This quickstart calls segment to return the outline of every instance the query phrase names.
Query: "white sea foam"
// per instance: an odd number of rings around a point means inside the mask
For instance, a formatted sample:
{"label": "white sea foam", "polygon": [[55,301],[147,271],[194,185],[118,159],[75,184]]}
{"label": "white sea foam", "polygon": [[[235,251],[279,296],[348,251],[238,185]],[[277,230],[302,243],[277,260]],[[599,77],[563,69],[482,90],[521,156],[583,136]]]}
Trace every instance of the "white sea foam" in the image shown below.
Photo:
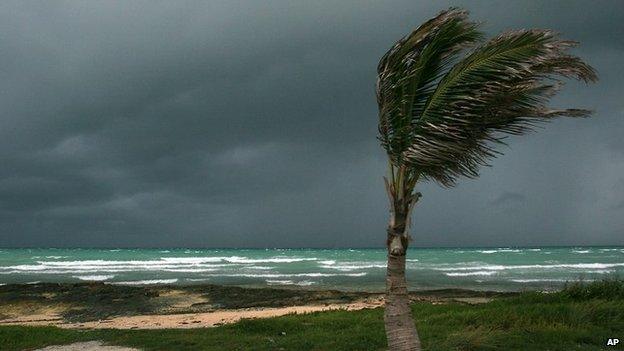
{"label": "white sea foam", "polygon": [[235,263],[289,263],[307,261],[316,261],[318,258],[299,258],[281,257],[277,257],[261,259],[252,259],[244,257],[238,257],[234,256],[234,257],[225,258],[224,260],[228,262]]}
{"label": "white sea foam", "polygon": [[115,282],[110,284],[119,285],[144,285],[165,284],[170,284],[174,283],[178,281],[178,279],[157,279],[153,280],[149,280],[129,281]]}
{"label": "white sea foam", "polygon": [[359,277],[367,275],[365,271],[360,273],[263,273],[257,274],[235,273],[214,274],[210,276],[227,277],[236,277],[259,278],[279,278],[302,277],[336,277],[340,276],[345,277]]}
{"label": "white sea foam", "polygon": [[615,270],[605,269],[601,269],[603,270],[591,270],[585,271],[582,273],[593,274],[610,274],[615,272]]}
{"label": "white sea foam", "polygon": [[275,267],[265,266],[246,266],[245,269],[262,270],[270,270],[275,269]]}
{"label": "white sea foam", "polygon": [[[548,278],[542,278],[538,279],[512,279],[509,281],[520,283],[543,282],[558,282],[575,281],[575,279],[570,280],[572,279]],[[584,281],[595,281],[592,279],[584,279]]]}
{"label": "white sea foam", "polygon": [[[159,271],[185,273],[191,273],[214,272],[229,268],[256,270],[270,270],[278,268],[271,266],[255,265],[254,262],[290,262],[319,260],[315,258],[294,258],[276,257],[252,260],[245,257],[234,256],[226,257],[169,257],[156,260],[121,260],[117,261],[105,260],[45,261],[36,261],[36,264],[26,264],[0,267],[0,274],[14,274],[27,273],[50,274],[103,275],[134,271]],[[426,270],[428,269],[446,272],[494,271],[515,270],[535,271],[564,270],[582,273],[611,273],[613,269],[624,266],[623,262],[609,263],[563,263],[516,265],[490,264],[479,262],[467,262],[459,264],[442,264],[434,265],[425,263],[414,266],[408,265],[410,269]],[[355,261],[337,262],[333,260],[319,261],[321,268],[345,272],[385,268],[385,261]]]}
{"label": "white sea foam", "polygon": [[268,285],[292,285],[295,283],[291,280],[272,280],[268,279],[266,280],[265,280]]}
{"label": "white sea foam", "polygon": [[[0,266],[0,281],[6,281],[6,275],[14,274],[25,276],[19,281],[38,280],[46,282],[62,281],[68,278],[89,281],[103,281],[108,284],[115,284],[115,280],[127,280],[121,285],[165,284],[172,282],[168,278],[177,278],[179,282],[209,281],[219,283],[241,284],[248,280],[283,285],[343,284],[349,286],[361,276],[375,276],[371,281],[383,278],[383,270],[386,266],[382,251],[364,255],[362,250],[352,254],[346,252],[336,253],[332,250],[307,251],[289,250],[269,250],[265,251],[245,250],[185,250],[165,250],[172,252],[159,254],[157,249],[122,258],[107,252],[82,254],[63,251],[27,252],[22,259],[5,261],[6,266]],[[575,247],[568,249],[524,248],[495,248],[462,250],[464,255],[458,255],[449,262],[445,259],[459,250],[446,250],[440,256],[425,250],[407,260],[407,270],[413,272],[427,272],[426,277],[437,271],[437,277],[450,281],[462,277],[487,284],[512,284],[534,279],[537,285],[541,278],[546,286],[549,282],[562,282],[580,275],[596,278],[603,274],[624,273],[624,248],[593,248]],[[601,258],[594,259],[583,251],[603,254]],[[505,252],[515,257],[513,261],[505,260]],[[128,272],[133,272],[133,278],[120,278]],[[527,254],[524,260],[519,252]],[[34,259],[33,253],[42,255]],[[464,256],[469,259],[459,262]],[[487,253],[479,256],[482,251]]]}
{"label": "white sea foam", "polygon": [[337,263],[333,260],[328,261],[321,261],[319,267],[326,269],[332,269],[342,271],[349,271],[366,269],[377,268],[386,268],[386,263],[382,261],[348,261]]}
{"label": "white sea foam", "polygon": [[141,270],[131,269],[99,269],[81,270],[77,269],[69,270],[50,270],[34,272],[24,271],[15,271],[17,270],[0,272],[0,275],[21,274],[35,273],[37,274],[56,275],[71,274],[76,275],[91,274],[95,275],[100,274],[111,274],[129,272],[140,272],[144,271],[151,272],[162,272],[185,273],[205,273],[218,271],[218,269],[204,268],[205,269],[199,268],[194,269],[192,268],[180,268],[178,269],[160,269],[156,270],[150,269]]}
{"label": "white sea foam", "polygon": [[[162,257],[160,260],[165,262],[177,264],[191,264],[196,263],[194,264],[205,263],[212,263],[221,262],[231,257]],[[160,262],[158,261],[146,261],[149,262]],[[233,259],[237,256],[232,256]]]}
{"label": "white sea foam", "polygon": [[174,268],[168,269],[170,268],[164,268],[166,269],[161,269],[161,271],[168,272],[190,273],[212,272],[220,270],[217,268]]}
{"label": "white sea foam", "polygon": [[75,278],[86,281],[103,281],[111,279],[115,277],[114,275],[90,275],[88,276],[74,276],[74,278]]}
{"label": "white sea foam", "polygon": [[545,265],[541,264],[531,265],[491,265],[463,266],[457,267],[453,266],[449,267],[433,267],[432,270],[445,271],[462,271],[485,270],[494,270],[498,271],[503,270],[511,270],[522,269],[526,270],[537,269],[545,270],[562,268],[571,269],[606,269],[618,267],[624,267],[624,263],[578,263],[576,264],[553,264]]}
{"label": "white sea foam", "polygon": [[222,267],[225,265],[182,265],[160,264],[129,264],[125,265],[121,264],[103,265],[62,265],[58,266],[50,264],[40,264],[38,265],[22,265],[2,267],[1,266],[0,271],[5,271],[9,270],[17,272],[57,273],[101,272],[114,272],[137,271],[160,271],[173,270],[197,267],[197,268],[212,269]]}
{"label": "white sea foam", "polygon": [[496,271],[477,271],[476,272],[472,272],[452,273],[445,273],[446,276],[456,277],[461,276],[488,276],[493,275],[497,273]]}
{"label": "white sea foam", "polygon": [[235,256],[233,257],[181,257],[163,258],[159,260],[131,260],[123,261],[101,260],[61,261],[36,261],[37,264],[28,264],[0,267],[0,272],[9,270],[16,271],[32,271],[44,273],[61,272],[65,271],[65,273],[74,272],[118,272],[144,270],[170,270],[194,268],[202,268],[208,271],[214,268],[228,267],[236,264],[226,262],[227,259],[237,260]]}
{"label": "white sea foam", "polygon": [[378,268],[386,268],[386,264],[342,264],[340,265],[322,265],[320,266],[321,268],[338,270],[341,271],[349,271],[365,269]]}
{"label": "white sea foam", "polygon": [[571,252],[584,254],[586,253],[590,253],[590,250],[574,250]]}
{"label": "white sea foam", "polygon": [[509,252],[518,253],[522,251],[518,249],[500,248],[502,249],[483,250],[479,251],[479,253],[489,254],[496,253],[502,253]]}
{"label": "white sea foam", "polygon": [[295,282],[292,280],[274,280],[268,279],[264,281],[269,285],[292,285],[305,286],[309,286],[315,284],[316,284],[316,282],[305,280],[297,282]]}

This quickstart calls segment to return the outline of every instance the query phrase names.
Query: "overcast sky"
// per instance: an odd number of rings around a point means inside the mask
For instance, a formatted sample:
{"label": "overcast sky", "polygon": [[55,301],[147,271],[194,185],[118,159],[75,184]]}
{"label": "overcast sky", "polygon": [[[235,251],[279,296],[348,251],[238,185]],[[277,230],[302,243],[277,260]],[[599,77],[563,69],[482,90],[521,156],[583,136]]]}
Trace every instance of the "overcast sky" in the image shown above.
{"label": "overcast sky", "polygon": [[382,183],[387,161],[376,139],[377,109],[374,94],[377,61],[396,40],[449,5],[465,6],[491,36],[503,30],[534,27],[551,28],[582,44],[576,52],[596,68],[601,81],[591,86],[571,81],[553,105],[594,109],[593,119],[557,120],[535,134],[510,140],[510,148],[475,180],[462,179],[456,188],[445,189],[433,184],[419,185],[423,196],[415,210],[412,232],[414,246],[603,245],[624,243],[624,1],[471,1],[467,2],[397,1],[132,1],[28,1],[0,2],[0,246],[213,247],[371,247],[384,245],[388,208]]}

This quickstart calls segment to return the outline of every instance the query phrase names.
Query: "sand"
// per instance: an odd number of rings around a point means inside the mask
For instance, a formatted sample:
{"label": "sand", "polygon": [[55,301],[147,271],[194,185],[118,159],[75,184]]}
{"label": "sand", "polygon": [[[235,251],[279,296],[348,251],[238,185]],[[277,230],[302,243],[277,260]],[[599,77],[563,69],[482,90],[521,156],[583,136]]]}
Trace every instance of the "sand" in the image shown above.
{"label": "sand", "polygon": [[139,351],[138,349],[118,346],[113,346],[105,345],[99,341],[90,341],[88,342],[82,342],[74,343],[66,345],[60,345],[50,346],[43,348],[35,350],[36,351]]}
{"label": "sand", "polygon": [[368,300],[359,302],[347,304],[313,305],[267,308],[258,308],[227,310],[219,310],[211,312],[196,313],[124,316],[101,320],[77,323],[67,323],[57,314],[45,314],[27,315],[0,321],[0,325],[25,325],[36,326],[49,325],[63,328],[82,329],[148,329],[193,328],[212,327],[225,324],[234,323],[243,319],[269,318],[291,314],[298,314],[334,310],[358,310],[368,308],[374,308],[382,306],[383,302],[379,300]]}
{"label": "sand", "polygon": [[[236,322],[242,319],[254,319],[341,309],[348,310],[383,307],[383,295],[379,293],[303,290],[265,288],[247,288],[209,285],[192,286],[127,287],[93,283],[95,284],[57,284],[15,285],[0,287],[0,325],[53,326],[64,328],[89,329],[163,329],[212,327]],[[453,302],[469,304],[486,303],[496,296],[502,296],[503,293],[473,291],[453,289],[411,292],[412,301],[428,301],[434,304]]]}

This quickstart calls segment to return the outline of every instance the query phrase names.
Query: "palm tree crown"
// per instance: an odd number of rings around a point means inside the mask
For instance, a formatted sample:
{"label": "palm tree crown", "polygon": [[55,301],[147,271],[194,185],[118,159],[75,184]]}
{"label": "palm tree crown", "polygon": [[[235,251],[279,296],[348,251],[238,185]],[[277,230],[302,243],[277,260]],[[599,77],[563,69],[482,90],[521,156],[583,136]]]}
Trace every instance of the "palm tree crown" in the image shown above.
{"label": "palm tree crown", "polygon": [[598,79],[593,69],[577,57],[566,52],[577,43],[559,39],[555,33],[547,30],[523,30],[507,32],[484,43],[477,24],[468,20],[467,11],[451,9],[439,14],[396,43],[381,59],[378,67],[377,96],[379,107],[379,138],[389,157],[390,179],[385,179],[391,210],[387,234],[388,257],[384,319],[389,350],[395,351],[420,350],[420,341],[411,315],[410,302],[405,275],[406,251],[408,247],[411,212],[421,195],[413,191],[419,179],[432,180],[444,186],[453,186],[460,176],[476,177],[480,166],[487,165],[488,160],[498,154],[494,147],[504,143],[505,134],[519,135],[531,130],[536,124],[561,116],[580,117],[589,115],[590,111],[578,109],[552,109],[546,105],[563,83],[561,78],[573,78],[589,82]]}
{"label": "palm tree crown", "polygon": [[[481,44],[482,35],[477,24],[468,20],[467,11],[451,9],[439,14],[397,42],[381,59],[378,67],[377,96],[379,107],[379,138],[390,159],[392,169],[405,168],[407,180],[415,181],[419,178],[433,180],[444,186],[453,186],[459,176],[476,177],[480,166],[487,165],[487,160],[499,153],[493,148],[498,144],[504,144],[504,134],[519,135],[531,130],[537,123],[561,116],[580,117],[589,115],[590,111],[579,109],[550,109],[547,104],[563,83],[559,78],[573,78],[587,82],[595,81],[597,77],[593,69],[579,58],[566,52],[577,43],[559,39],[556,33],[548,30],[522,30],[507,32]],[[461,56],[470,47],[471,51]]]}

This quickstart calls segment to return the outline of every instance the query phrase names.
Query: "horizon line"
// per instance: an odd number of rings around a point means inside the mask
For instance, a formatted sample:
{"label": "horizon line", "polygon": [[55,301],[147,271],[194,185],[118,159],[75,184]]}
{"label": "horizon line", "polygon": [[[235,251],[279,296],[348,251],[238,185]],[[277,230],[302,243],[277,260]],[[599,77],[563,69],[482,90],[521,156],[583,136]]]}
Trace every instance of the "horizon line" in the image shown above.
{"label": "horizon line", "polygon": [[[385,249],[385,246],[351,247],[258,247],[195,247],[173,246],[152,247],[122,246],[117,247],[111,246],[70,246],[66,247],[44,246],[0,246],[0,250],[11,249],[106,249],[110,250],[115,249],[123,250],[138,249],[158,250],[161,249],[177,249],[181,250],[185,249],[206,250],[295,250],[362,250]],[[624,247],[624,244],[609,244],[605,245],[512,245],[502,246],[498,245],[494,246],[422,246],[408,247],[408,249],[489,249],[496,248],[500,249],[511,248],[563,248],[586,247]]]}

